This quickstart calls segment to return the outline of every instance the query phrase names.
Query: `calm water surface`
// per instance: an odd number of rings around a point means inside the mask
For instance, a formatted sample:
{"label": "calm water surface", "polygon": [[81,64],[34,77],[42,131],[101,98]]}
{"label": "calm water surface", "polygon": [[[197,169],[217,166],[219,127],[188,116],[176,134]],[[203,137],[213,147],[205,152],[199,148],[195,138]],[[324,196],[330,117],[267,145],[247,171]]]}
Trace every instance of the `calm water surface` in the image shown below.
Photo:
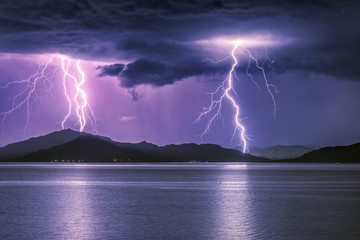
{"label": "calm water surface", "polygon": [[49,164],[20,164],[0,164],[0,239],[238,239],[360,239],[360,165],[336,164]]}

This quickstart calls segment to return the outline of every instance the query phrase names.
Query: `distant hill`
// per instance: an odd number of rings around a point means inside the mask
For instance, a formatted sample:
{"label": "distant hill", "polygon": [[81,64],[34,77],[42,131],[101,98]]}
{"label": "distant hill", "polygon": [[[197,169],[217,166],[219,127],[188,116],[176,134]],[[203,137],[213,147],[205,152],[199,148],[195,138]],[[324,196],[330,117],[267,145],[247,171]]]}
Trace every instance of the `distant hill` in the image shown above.
{"label": "distant hill", "polygon": [[312,151],[298,158],[289,160],[289,162],[305,162],[324,163],[328,162],[337,163],[360,163],[360,143],[356,143],[356,144],[345,146],[327,147]]}
{"label": "distant hill", "polygon": [[[325,163],[330,162],[339,163],[344,162],[355,163],[360,163],[360,143],[355,144],[348,146],[328,147],[308,152],[310,147],[298,146],[277,146],[255,153],[257,157],[250,154],[244,154],[238,150],[222,148],[221,146],[213,144],[199,144],[190,143],[177,145],[173,144],[162,146],[158,146],[147,142],[133,143],[122,143],[114,141],[107,137],[94,135],[87,133],[83,133],[67,129],[16,143],[10,144],[0,149],[0,161],[27,162],[73,161],[76,162],[171,162],[186,162],[190,161],[211,162],[291,162]],[[299,157],[303,152],[307,152],[303,156]]]}
{"label": "distant hill", "polygon": [[[108,162],[118,161],[127,162],[172,162],[195,161],[222,162],[237,161],[265,161],[266,159],[255,157],[248,154],[244,154],[239,151],[231,149],[226,149],[214,144],[194,144],[168,145],[160,147],[150,143],[144,142],[132,144],[133,143],[120,143],[102,136],[96,136],[89,134],[80,133],[70,130],[64,130],[40,137],[27,140],[13,145],[20,147],[23,152],[31,152],[21,156],[16,156],[9,159],[8,157],[2,158],[0,160],[5,161],[38,162],[61,161]],[[61,137],[58,141],[53,140],[58,136]],[[52,142],[45,144],[46,140]],[[61,143],[56,145],[56,141]]]}
{"label": "distant hill", "polygon": [[284,159],[297,158],[302,156],[306,153],[307,153],[316,149],[318,149],[318,147],[314,146],[292,145],[277,145],[275,146],[274,146],[262,149],[255,149],[251,151],[250,150],[250,154],[255,156],[260,157],[266,158],[274,160]]}
{"label": "distant hill", "polygon": [[79,132],[68,129],[64,129],[66,130],[56,131],[51,133],[43,136],[31,138],[27,140],[15,143],[10,144],[4,147],[0,147],[0,158],[4,159],[5,158],[10,158],[21,157],[32,152],[38,151],[42,149],[47,149],[70,141],[75,139],[80,136],[88,134],[87,133]]}

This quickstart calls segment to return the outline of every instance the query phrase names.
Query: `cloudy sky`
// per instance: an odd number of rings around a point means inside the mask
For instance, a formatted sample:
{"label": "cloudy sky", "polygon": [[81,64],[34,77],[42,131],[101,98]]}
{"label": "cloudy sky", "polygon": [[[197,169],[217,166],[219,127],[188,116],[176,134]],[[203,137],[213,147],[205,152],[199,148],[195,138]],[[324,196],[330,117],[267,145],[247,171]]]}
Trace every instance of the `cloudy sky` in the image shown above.
{"label": "cloudy sky", "polygon": [[[61,129],[61,123],[67,113],[68,105],[62,82],[61,56],[80,61],[80,65],[85,74],[86,82],[82,85],[97,122],[97,133],[120,141],[137,142],[145,140],[160,145],[189,142],[211,142],[230,148],[240,144],[238,135],[232,140],[234,128],[234,109],[227,99],[223,99],[221,116],[214,120],[210,133],[199,137],[216,110],[195,123],[204,107],[210,107],[211,95],[226,78],[234,62],[229,56],[234,46],[232,41],[241,39],[244,47],[251,52],[265,72],[269,83],[277,86],[277,92],[271,87],[277,106],[275,117],[273,103],[263,78],[262,72],[252,60],[248,69],[249,54],[240,47],[235,53],[238,63],[235,69],[237,78],[233,85],[235,92],[231,93],[239,106],[241,123],[245,126],[249,148],[285,144],[345,145],[360,141],[360,34],[360,3],[353,1],[322,0],[318,1],[265,1],[261,0],[225,1],[168,1],[38,0],[19,1],[3,0],[0,4],[0,91],[1,132],[0,146]],[[25,80],[48,62],[52,55],[53,59],[45,72],[48,79],[39,81],[35,91],[28,93],[36,83],[12,82]],[[72,112],[64,127],[79,130],[76,114]],[[95,132],[89,115],[84,131]],[[4,114],[21,103],[30,93],[30,100],[9,113]],[[246,74],[247,68],[256,84]],[[224,60],[216,63],[205,59]]]}

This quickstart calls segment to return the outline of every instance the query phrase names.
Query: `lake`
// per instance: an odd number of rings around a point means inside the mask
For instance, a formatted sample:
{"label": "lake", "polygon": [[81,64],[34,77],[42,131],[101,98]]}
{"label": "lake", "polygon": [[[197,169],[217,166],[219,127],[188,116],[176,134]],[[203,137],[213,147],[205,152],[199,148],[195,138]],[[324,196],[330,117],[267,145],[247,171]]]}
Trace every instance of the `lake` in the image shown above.
{"label": "lake", "polygon": [[234,164],[213,163],[125,164],[35,163],[31,164],[13,163],[1,163],[0,168],[0,239],[226,239],[292,239],[360,239],[360,164],[322,164],[244,163]]}

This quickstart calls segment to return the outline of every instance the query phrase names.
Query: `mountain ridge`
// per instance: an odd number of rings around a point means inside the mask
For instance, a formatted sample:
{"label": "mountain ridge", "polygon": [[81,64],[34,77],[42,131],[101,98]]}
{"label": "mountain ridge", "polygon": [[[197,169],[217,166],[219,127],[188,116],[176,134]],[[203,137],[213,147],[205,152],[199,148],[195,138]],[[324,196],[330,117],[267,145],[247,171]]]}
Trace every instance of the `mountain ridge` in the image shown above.
{"label": "mountain ridge", "polygon": [[32,152],[42,150],[40,149],[45,149],[61,144],[65,143],[74,139],[82,135],[88,134],[89,133],[79,132],[69,129],[63,129],[65,130],[55,131],[50,133],[42,136],[34,137],[21,141],[9,144],[5,146],[0,148],[0,157],[6,157],[11,158],[16,157],[20,157]]}
{"label": "mountain ridge", "polygon": [[307,153],[320,148],[320,147],[316,146],[306,145],[275,145],[270,147],[264,148],[259,148],[251,150],[250,153],[251,154],[258,157],[263,157],[269,159],[275,160],[286,159],[297,158],[302,156]]}
{"label": "mountain ridge", "polygon": [[[15,162],[39,162],[62,161],[87,162],[185,162],[193,161],[206,162],[308,162],[320,163],[322,162],[343,163],[360,163],[360,143],[356,143],[352,145],[346,146],[326,147],[310,151],[306,148],[306,153],[298,157],[288,157],[280,159],[273,159],[240,152],[234,149],[227,149],[215,144],[197,144],[193,143],[175,144],[160,146],[144,141],[136,143],[117,142],[107,137],[66,129],[19,142],[10,144],[4,147],[0,148],[0,161]],[[282,149],[290,149],[290,153],[293,154],[292,150],[295,147],[295,152],[299,150],[299,146],[274,146],[273,149],[279,152]]]}
{"label": "mountain ridge", "polygon": [[[255,157],[248,154],[244,154],[236,150],[223,148],[221,146],[213,144],[202,144],[188,143],[176,145],[172,144],[160,146],[150,143],[144,141],[139,143],[127,143],[117,142],[106,137],[85,133],[81,133],[71,130],[64,130],[55,132],[42,136],[13,144],[12,146],[24,147],[18,151],[24,154],[11,157],[7,155],[0,156],[0,161],[48,162],[51,161],[74,161],[97,162],[109,162],[113,161],[126,162],[162,162],[205,161],[221,162],[222,161],[266,161],[266,159]],[[63,136],[64,132],[74,136],[71,137],[67,136],[68,141],[64,142],[63,138],[57,141],[52,140],[48,143],[44,144],[50,137]],[[55,146],[54,142],[62,142]],[[34,142],[39,144],[34,148]],[[28,150],[33,147],[32,151]]]}
{"label": "mountain ridge", "polygon": [[340,146],[326,147],[311,151],[298,158],[289,160],[289,161],[294,162],[315,162],[320,163],[324,162],[331,163],[360,163],[360,143],[355,143],[355,144],[344,146]]}

